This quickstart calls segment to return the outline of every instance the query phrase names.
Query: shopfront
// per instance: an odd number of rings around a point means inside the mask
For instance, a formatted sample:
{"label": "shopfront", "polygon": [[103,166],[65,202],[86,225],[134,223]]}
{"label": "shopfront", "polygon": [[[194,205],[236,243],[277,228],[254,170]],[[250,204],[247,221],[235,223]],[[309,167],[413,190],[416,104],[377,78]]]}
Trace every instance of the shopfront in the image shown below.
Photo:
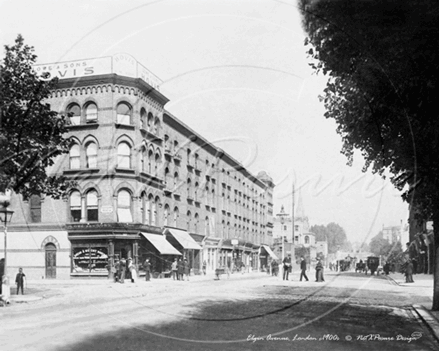
{"label": "shopfront", "polygon": [[217,268],[219,264],[218,259],[218,255],[220,239],[218,238],[211,238],[207,237],[204,241],[202,262],[204,261],[206,262],[207,270],[208,272],[212,272]]}
{"label": "shopfront", "polygon": [[[148,258],[151,264],[151,271],[154,278],[161,277],[165,275],[169,275],[171,271],[171,265],[175,258],[181,258],[182,254],[173,246],[169,243],[164,235],[160,234],[140,232],[141,239],[139,252],[140,262],[143,263]],[[143,265],[140,263],[140,271],[143,272]]]}
{"label": "shopfront", "polygon": [[70,277],[75,278],[92,277],[113,278],[110,268],[114,265],[116,259],[125,259],[132,258],[134,264],[142,271],[142,258],[146,256],[147,248],[140,235],[141,230],[147,230],[160,234],[160,229],[152,228],[137,224],[107,223],[76,223],[66,225],[69,240],[71,244],[71,266]]}
{"label": "shopfront", "polygon": [[198,274],[200,269],[200,256],[201,247],[190,235],[187,231],[179,229],[174,228],[166,227],[163,232],[168,242],[179,251],[188,262],[190,267],[193,272]]}

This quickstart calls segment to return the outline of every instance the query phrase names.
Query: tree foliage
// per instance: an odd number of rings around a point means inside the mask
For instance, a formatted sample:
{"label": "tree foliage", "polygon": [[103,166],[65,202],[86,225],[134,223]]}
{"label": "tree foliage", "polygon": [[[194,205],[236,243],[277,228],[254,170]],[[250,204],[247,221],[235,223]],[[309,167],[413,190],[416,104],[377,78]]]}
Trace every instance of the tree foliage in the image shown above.
{"label": "tree foliage", "polygon": [[56,198],[63,194],[70,185],[64,178],[46,174],[48,167],[52,166],[56,157],[68,151],[69,141],[62,136],[66,131],[66,118],[51,110],[50,105],[43,101],[50,96],[50,92],[57,80],[46,81],[39,79],[32,69],[37,57],[34,53],[34,49],[24,43],[23,37],[19,34],[13,46],[5,46],[5,56],[0,65],[0,192],[9,189],[21,194],[26,198],[33,194],[46,194]]}
{"label": "tree foliage", "polygon": [[400,241],[398,241],[391,243],[386,239],[384,239],[381,231],[379,234],[372,238],[370,242],[369,248],[372,253],[376,256],[382,256],[388,261],[393,261],[402,251],[402,247]]}
{"label": "tree foliage", "polygon": [[313,225],[309,230],[315,234],[316,241],[327,241],[329,253],[334,253],[340,250],[346,250],[350,248],[350,244],[347,239],[345,231],[341,226],[333,222],[326,225],[328,226],[320,225]]}
{"label": "tree foliage", "polygon": [[370,169],[375,173],[383,175],[389,170],[391,181],[397,189],[403,190],[403,198],[417,209],[423,219],[432,219],[438,211],[438,15],[438,2],[433,0],[412,1],[408,0],[394,1],[300,0],[307,35],[308,54],[313,58],[312,67],[329,76],[327,86],[321,98],[326,108],[325,117],[334,119],[337,123],[337,132],[341,135],[343,143],[341,152],[348,157],[348,164],[352,163],[355,148],[360,150],[365,160],[364,170]]}
{"label": "tree foliage", "polygon": [[[368,169],[383,176],[389,173],[392,184],[402,192],[402,198],[410,204],[418,220],[434,220],[436,256],[438,258],[438,209],[439,199],[438,186],[439,182],[438,173],[438,129],[439,125],[438,110],[438,0],[407,1],[375,0],[363,1],[341,0],[298,0],[303,17],[303,25],[308,36],[305,41],[313,69],[328,75],[328,83],[321,98],[326,108],[325,117],[336,120],[338,133],[342,138],[342,152],[348,159],[348,164],[352,163],[355,148],[360,151],[365,161],[364,172]],[[435,277],[433,309],[438,310],[438,273]]]}

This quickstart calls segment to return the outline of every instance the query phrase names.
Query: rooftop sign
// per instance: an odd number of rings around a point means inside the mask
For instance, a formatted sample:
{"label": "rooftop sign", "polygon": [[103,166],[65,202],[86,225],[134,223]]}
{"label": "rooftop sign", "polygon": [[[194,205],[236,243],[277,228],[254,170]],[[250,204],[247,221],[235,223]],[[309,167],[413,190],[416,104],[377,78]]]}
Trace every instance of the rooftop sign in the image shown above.
{"label": "rooftop sign", "polygon": [[33,66],[35,72],[39,75],[45,73],[49,73],[49,79],[56,77],[61,79],[87,77],[112,73],[133,78],[140,78],[155,89],[159,91],[162,83],[160,79],[138,62],[130,55],[122,53],[111,56],[98,58],[79,60],[42,64],[38,64]]}

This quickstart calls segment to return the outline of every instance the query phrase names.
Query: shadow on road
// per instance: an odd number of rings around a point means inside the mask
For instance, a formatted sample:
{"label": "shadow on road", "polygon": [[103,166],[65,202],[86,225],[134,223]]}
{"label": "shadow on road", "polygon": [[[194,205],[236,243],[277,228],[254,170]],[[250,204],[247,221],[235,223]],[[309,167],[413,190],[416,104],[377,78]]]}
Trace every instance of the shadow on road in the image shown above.
{"label": "shadow on road", "polygon": [[[182,350],[322,350],[326,349],[339,350],[437,350],[430,337],[426,336],[425,331],[411,315],[409,309],[380,306],[369,306],[329,301],[323,296],[314,296],[312,300],[298,296],[293,296],[290,288],[281,289],[273,287],[265,287],[274,291],[273,298],[263,298],[195,303],[190,307],[192,312],[178,318],[171,322],[158,325],[150,325],[147,313],[143,321],[133,320],[128,316],[119,319],[109,315],[108,318],[120,321],[120,326],[109,332],[96,334],[87,339],[62,349],[67,351],[102,350],[165,350],[169,351]],[[410,338],[412,334],[417,339],[409,341],[397,340],[399,335],[403,338]],[[374,335],[382,340],[363,340],[370,335]],[[351,293],[347,290],[344,295]]]}

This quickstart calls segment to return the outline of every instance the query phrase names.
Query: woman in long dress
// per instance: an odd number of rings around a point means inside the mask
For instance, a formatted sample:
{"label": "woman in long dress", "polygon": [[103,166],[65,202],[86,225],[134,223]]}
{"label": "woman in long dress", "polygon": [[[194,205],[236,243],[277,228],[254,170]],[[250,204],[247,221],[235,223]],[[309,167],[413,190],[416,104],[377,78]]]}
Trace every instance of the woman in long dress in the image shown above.
{"label": "woman in long dress", "polygon": [[324,282],[323,271],[324,268],[321,262],[321,260],[318,260],[318,261],[315,268],[316,270],[316,282]]}

